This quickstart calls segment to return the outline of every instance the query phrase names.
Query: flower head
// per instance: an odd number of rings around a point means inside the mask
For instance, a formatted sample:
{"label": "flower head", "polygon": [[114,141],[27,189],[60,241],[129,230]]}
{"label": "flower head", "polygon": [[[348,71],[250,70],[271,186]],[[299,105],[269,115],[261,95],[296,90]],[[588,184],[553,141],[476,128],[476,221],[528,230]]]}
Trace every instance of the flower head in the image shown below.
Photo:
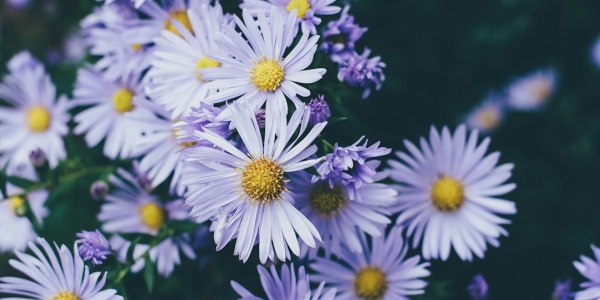
{"label": "flower head", "polygon": [[505,114],[505,103],[496,95],[492,95],[485,99],[466,116],[465,121],[466,125],[471,129],[476,129],[482,132],[488,133],[491,132],[501,125],[503,119]]}
{"label": "flower head", "polygon": [[472,280],[470,284],[467,286],[467,290],[469,294],[472,298],[474,300],[483,300],[487,299],[488,295],[488,285],[485,279],[482,275],[476,275]]}
{"label": "flower head", "polygon": [[580,284],[582,290],[574,294],[576,300],[585,300],[600,299],[600,248],[593,245],[591,247],[594,255],[593,257],[589,257],[581,255],[580,257],[580,261],[573,262],[574,267],[579,271],[579,273],[587,279],[587,281]]}
{"label": "flower head", "polygon": [[109,242],[99,230],[93,231],[82,231],[76,234],[79,239],[76,242],[79,248],[79,254],[84,261],[91,261],[95,265],[101,265],[112,253]]}
{"label": "flower head", "polygon": [[367,28],[360,27],[355,21],[353,16],[348,13],[350,6],[346,5],[343,10],[339,19],[328,22],[325,30],[323,34],[323,42],[320,49],[330,56],[331,60],[338,63],[342,62],[347,55],[349,55],[355,51],[355,44],[363,35],[367,30]]}
{"label": "flower head", "polygon": [[48,195],[48,190],[37,190],[24,195],[24,190],[11,184],[7,184],[6,189],[8,194],[6,198],[0,193],[0,223],[0,252],[11,252],[15,250],[23,251],[27,246],[28,242],[35,240],[37,234],[31,222],[27,216],[29,211],[32,213],[38,223],[42,224],[44,219],[49,213],[45,205]]}
{"label": "flower head", "polygon": [[194,134],[197,132],[205,132],[209,131],[218,135],[226,139],[230,137],[232,133],[230,129],[230,122],[226,121],[220,120],[218,118],[222,111],[220,108],[202,102],[198,107],[192,107],[191,112],[187,115],[182,117],[180,121],[174,124],[174,129],[177,133],[176,137],[179,143],[193,143],[199,146],[213,146],[213,144],[205,140],[200,139]]}
{"label": "flower head", "polygon": [[323,95],[319,95],[315,98],[310,100],[309,106],[310,110],[310,121],[312,125],[319,123],[327,121],[331,114],[329,107]]}
{"label": "flower head", "polygon": [[339,64],[338,79],[352,87],[359,87],[363,88],[362,98],[365,99],[369,96],[373,88],[377,90],[380,89],[385,78],[383,71],[385,63],[381,62],[381,58],[377,56],[369,59],[370,49],[365,49],[361,55],[356,52],[353,52],[345,57]]}
{"label": "flower head", "polygon": [[571,299],[573,295],[572,290],[572,283],[571,279],[567,279],[563,281],[557,280],[556,281],[554,289],[552,296],[552,300],[567,300]]}
{"label": "flower head", "polygon": [[557,72],[553,69],[547,69],[543,70],[539,70],[515,80],[507,89],[507,106],[515,110],[529,111],[541,109],[552,95],[555,91],[558,79]]}
{"label": "flower head", "polygon": [[379,147],[379,142],[367,147],[368,141],[361,145],[358,144],[365,138],[361,137],[358,141],[351,145],[346,147],[341,147],[336,144],[332,153],[326,155],[325,160],[318,168],[319,176],[313,177],[313,183],[319,179],[328,181],[332,189],[336,181],[342,184],[343,188],[347,190],[348,194],[350,200],[360,199],[360,195],[358,192],[365,184],[374,182],[375,170],[379,165],[380,161],[371,159],[389,154],[391,149],[383,147]]}

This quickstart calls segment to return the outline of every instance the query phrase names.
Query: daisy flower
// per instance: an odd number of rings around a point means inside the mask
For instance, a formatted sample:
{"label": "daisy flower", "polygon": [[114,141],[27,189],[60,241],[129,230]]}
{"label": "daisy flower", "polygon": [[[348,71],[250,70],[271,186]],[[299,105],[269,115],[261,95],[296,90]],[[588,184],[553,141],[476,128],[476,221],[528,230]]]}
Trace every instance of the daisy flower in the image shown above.
{"label": "daisy flower", "polygon": [[[180,252],[190,259],[195,259],[196,255],[191,245],[190,237],[185,234],[168,238],[159,243],[155,246],[151,248],[145,244],[136,244],[133,250],[133,258],[135,261],[131,269],[134,274],[144,269],[145,263],[144,254],[148,253],[150,260],[156,265],[157,273],[166,278],[173,272],[175,267],[181,264],[181,257]],[[115,234],[110,241],[111,247],[115,250],[117,258],[121,262],[126,263],[128,251],[131,246],[130,242]]]}
{"label": "daisy flower", "polygon": [[595,300],[600,299],[600,248],[593,245],[591,246],[594,256],[595,257],[591,258],[586,256],[580,256],[580,261],[573,262],[574,267],[589,281],[580,284],[580,286],[583,290],[575,293],[575,300]]}
{"label": "daisy flower", "polygon": [[[259,13],[256,21],[247,10],[243,11],[243,21],[235,15],[234,19],[241,34],[233,28],[225,26],[222,33],[217,33],[216,44],[230,55],[218,54],[211,56],[222,65],[218,68],[207,68],[200,71],[202,78],[209,81],[207,87],[219,90],[204,100],[208,103],[222,102],[240,97],[252,102],[255,108],[261,107],[265,101],[276,101],[283,105],[286,101],[286,97],[298,103],[297,95],[306,97],[310,95],[310,91],[297,83],[306,84],[313,83],[321,79],[327,70],[322,68],[304,70],[311,64],[317,48],[318,36],[311,36],[307,33],[303,34],[294,47],[290,46],[295,37],[293,28],[296,17],[293,13],[286,16],[275,12],[274,6],[268,19],[263,12]],[[291,51],[286,50],[291,47]]]}
{"label": "daisy flower", "polygon": [[600,37],[598,37],[594,42],[591,48],[591,53],[590,53],[592,61],[597,67],[600,67]]}
{"label": "daisy flower", "polygon": [[[261,282],[268,300],[278,300],[282,299],[293,300],[334,300],[337,289],[324,290],[325,282],[320,282],[318,288],[313,292],[310,287],[310,279],[303,266],[298,269],[298,273],[296,273],[293,263],[289,268],[287,264],[282,264],[279,276],[274,265],[271,265],[270,272],[262,265],[257,266],[258,271]],[[238,283],[232,280],[231,285],[241,298],[239,299],[263,299],[255,296]]]}
{"label": "daisy flower", "polygon": [[55,250],[44,238],[38,238],[36,243],[30,242],[28,247],[33,253],[27,254],[16,251],[17,258],[9,261],[12,267],[26,275],[29,279],[17,277],[0,277],[0,294],[11,295],[16,299],[42,299],[65,300],[83,299],[106,300],[114,300],[123,299],[123,297],[116,295],[117,291],[113,289],[103,289],[106,282],[106,273],[95,272],[91,273],[78,254],[77,245],[73,254],[65,245],[59,246],[55,244]]}
{"label": "daisy flower", "polygon": [[338,13],[341,9],[340,7],[330,5],[336,1],[334,0],[244,0],[240,7],[254,15],[261,13],[268,15],[273,13],[271,7],[274,6],[278,8],[278,13],[286,14],[294,12],[297,14],[296,24],[301,24],[302,32],[315,34],[317,33],[316,26],[321,24],[322,19],[317,16],[324,15],[332,15]]}
{"label": "daisy flower", "polygon": [[[7,183],[7,189],[8,197],[0,202],[0,232],[3,232],[0,236],[0,252],[8,252],[16,250],[23,251],[26,247],[28,242],[32,241],[38,236],[27,216],[27,210],[30,209],[37,222],[41,224],[44,218],[48,215],[48,211],[45,205],[48,195],[48,191],[44,190],[33,191],[25,196],[22,195],[24,191],[20,188]],[[0,191],[0,199],[4,197]]]}
{"label": "daisy flower", "polygon": [[282,261],[291,258],[288,247],[295,255],[299,254],[300,248],[296,234],[311,247],[316,247],[315,238],[321,242],[320,235],[311,222],[294,207],[292,195],[288,191],[287,174],[305,169],[318,163],[321,159],[309,159],[318,149],[312,143],[327,123],[318,123],[304,136],[311,112],[304,106],[299,107],[287,122],[287,110],[282,110],[273,102],[267,102],[264,141],[252,106],[243,102],[234,102],[230,107],[234,124],[247,151],[243,152],[219,135],[209,131],[195,133],[199,138],[206,139],[222,150],[206,147],[191,148],[186,154],[186,161],[191,167],[184,177],[184,184],[196,186],[197,190],[187,196],[186,204],[192,208],[191,215],[202,221],[214,217],[215,239],[219,251],[231,240],[237,238],[234,253],[245,261],[249,258],[254,245],[258,240],[260,261],[264,263],[269,258],[274,259],[274,254]]}
{"label": "daisy flower", "polygon": [[536,110],[542,108],[553,93],[556,88],[557,82],[557,75],[554,69],[547,69],[545,70],[539,70],[525,76],[514,81],[507,89],[507,105],[514,110],[529,111]]}
{"label": "daisy flower", "polygon": [[[381,236],[387,224],[391,223],[390,216],[392,207],[396,202],[397,192],[383,183],[367,183],[360,191],[362,201],[351,201],[347,192],[339,181],[334,183],[332,188],[327,181],[311,182],[311,176],[307,171],[295,172],[291,177],[290,191],[296,201],[296,206],[315,226],[323,238],[323,246],[328,255],[332,252],[339,251],[341,245],[347,246],[350,251],[359,253],[363,250],[357,232],[366,233],[372,236]],[[311,255],[317,252],[311,250]]]}
{"label": "daisy flower", "polygon": [[213,6],[206,4],[201,6],[196,10],[188,10],[187,15],[190,26],[190,31],[184,26],[178,26],[178,34],[168,30],[162,31],[162,36],[156,40],[155,57],[152,63],[152,67],[148,73],[149,83],[147,90],[149,97],[170,111],[174,119],[190,112],[190,107],[198,106],[209,94],[205,81],[199,73],[200,69],[219,67],[221,63],[208,57],[220,52],[213,39],[217,33],[222,31],[221,26],[228,26],[221,5],[217,3]]}
{"label": "daisy flower", "polygon": [[102,205],[98,218],[103,223],[102,228],[103,231],[113,233],[140,233],[156,235],[163,226],[169,220],[182,220],[187,219],[187,212],[183,205],[183,200],[178,200],[172,201],[166,204],[162,204],[157,197],[149,193],[136,177],[122,169],[118,169],[117,174],[122,178],[112,175],[109,178],[109,182],[115,187],[112,192],[105,197],[107,203]]}
{"label": "daisy flower", "polygon": [[113,81],[108,79],[97,72],[87,69],[80,69],[74,91],[74,99],[71,103],[75,106],[92,106],[77,114],[74,118],[77,124],[74,130],[76,134],[85,134],[85,141],[90,148],[96,146],[105,138],[103,151],[106,156],[112,159],[119,158],[123,159],[131,157],[132,150],[144,129],[140,120],[152,119],[154,115],[148,108],[135,104],[144,97],[143,88],[138,75],[128,77]]}
{"label": "daisy flower", "polygon": [[488,243],[497,247],[499,237],[509,233],[501,226],[511,222],[497,214],[511,215],[516,213],[515,203],[497,197],[513,190],[517,186],[512,183],[505,183],[511,176],[512,164],[497,165],[500,156],[499,152],[485,155],[491,139],[486,138],[478,146],[478,130],[473,130],[469,135],[463,124],[452,135],[448,128],[444,127],[441,134],[432,126],[428,141],[421,137],[419,149],[409,141],[404,142],[409,153],[396,152],[401,161],[389,161],[391,168],[390,177],[399,183],[399,215],[397,222],[408,226],[408,235],[413,236],[413,247],[422,242],[422,254],[425,259],[432,258],[446,260],[452,248],[462,260],[472,260],[474,254],[482,259]]}
{"label": "daisy flower", "polygon": [[485,99],[466,116],[465,121],[466,125],[471,129],[476,129],[482,132],[488,133],[496,129],[501,124],[505,114],[505,104],[495,95],[491,95]]}
{"label": "daisy flower", "polygon": [[409,299],[409,296],[423,294],[427,283],[423,278],[429,276],[430,272],[426,269],[430,263],[421,263],[418,256],[407,258],[407,250],[402,237],[402,230],[398,227],[394,227],[387,236],[375,237],[369,244],[364,238],[362,241],[364,249],[361,256],[344,249],[337,255],[340,261],[329,258],[317,258],[310,266],[316,273],[310,278],[317,282],[326,281],[328,285],[337,289],[339,299],[371,299],[396,300]]}
{"label": "daisy flower", "polygon": [[10,158],[9,168],[19,165],[32,165],[29,156],[32,151],[40,149],[44,152],[51,168],[56,167],[60,161],[66,157],[66,152],[62,138],[68,133],[67,123],[69,121],[67,97],[63,96],[56,98],[56,89],[45,70],[44,66],[27,52],[21,52],[13,57],[8,63],[9,74],[5,76],[0,84],[0,101],[5,100],[6,106],[0,106],[0,136],[5,137],[0,144],[0,155],[3,154]]}

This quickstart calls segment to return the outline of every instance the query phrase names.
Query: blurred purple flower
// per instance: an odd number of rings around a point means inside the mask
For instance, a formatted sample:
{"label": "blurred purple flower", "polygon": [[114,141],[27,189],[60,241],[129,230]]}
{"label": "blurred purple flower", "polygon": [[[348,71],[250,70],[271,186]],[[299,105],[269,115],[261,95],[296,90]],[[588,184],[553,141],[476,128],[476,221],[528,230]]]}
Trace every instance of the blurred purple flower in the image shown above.
{"label": "blurred purple flower", "polygon": [[488,298],[488,285],[484,277],[480,274],[474,277],[469,285],[468,284],[467,290],[472,298],[474,300],[483,300]]}
{"label": "blurred purple flower", "polygon": [[46,155],[44,151],[41,148],[37,148],[29,153],[29,158],[33,166],[38,167],[42,167],[47,161]]}
{"label": "blurred purple flower", "polygon": [[13,9],[19,10],[25,8],[30,4],[31,0],[7,0],[7,5]]}
{"label": "blurred purple flower", "polygon": [[329,107],[323,95],[318,95],[317,97],[311,100],[309,104],[310,114],[310,123],[314,125],[318,123],[325,122],[331,115]]}
{"label": "blurred purple flower", "polygon": [[84,261],[91,261],[93,265],[100,265],[106,260],[108,256],[112,254],[108,240],[107,240],[98,229],[94,231],[82,231],[76,234],[79,239],[76,242],[79,248],[79,254]]}
{"label": "blurred purple flower", "polygon": [[331,60],[338,63],[342,61],[344,57],[351,54],[355,49],[355,44],[368,29],[361,27],[354,21],[354,17],[348,13],[350,6],[346,5],[343,10],[340,18],[329,22],[323,34],[323,43],[320,49],[330,56]]}
{"label": "blurred purple flower", "polygon": [[350,200],[358,199],[360,201],[360,194],[356,192],[367,183],[372,183],[377,172],[375,170],[381,163],[377,160],[369,160],[369,159],[386,155],[390,153],[391,149],[383,147],[379,147],[380,142],[367,146],[368,140],[362,145],[358,145],[365,137],[361,137],[357,142],[347,147],[339,147],[336,142],[333,152],[325,156],[325,161],[319,166],[317,170],[320,176],[313,176],[312,181],[313,183],[319,180],[328,180],[330,187],[333,188],[336,181],[341,182],[348,194]]}
{"label": "blurred purple flower", "polygon": [[338,72],[338,79],[353,87],[360,87],[364,88],[364,92],[362,94],[362,98],[365,99],[369,96],[373,87],[377,90],[381,89],[382,83],[385,79],[383,69],[386,65],[382,62],[379,56],[369,58],[370,53],[371,53],[369,49],[365,49],[362,55],[354,52],[347,56],[340,64],[340,68]]}
{"label": "blurred purple flower", "polygon": [[174,130],[178,131],[177,138],[179,143],[188,143],[190,142],[195,143],[200,146],[213,146],[212,143],[205,140],[200,140],[195,136],[195,132],[198,131],[202,132],[209,131],[217,134],[227,139],[232,133],[229,127],[229,122],[225,121],[221,121],[216,118],[221,113],[221,109],[205,103],[201,103],[199,107],[192,107],[190,114],[182,118],[182,120],[174,125]]}
{"label": "blurred purple flower", "polygon": [[571,289],[572,283],[571,279],[567,279],[564,281],[557,280],[555,284],[554,290],[552,296],[552,300],[567,300],[571,299],[572,293]]}

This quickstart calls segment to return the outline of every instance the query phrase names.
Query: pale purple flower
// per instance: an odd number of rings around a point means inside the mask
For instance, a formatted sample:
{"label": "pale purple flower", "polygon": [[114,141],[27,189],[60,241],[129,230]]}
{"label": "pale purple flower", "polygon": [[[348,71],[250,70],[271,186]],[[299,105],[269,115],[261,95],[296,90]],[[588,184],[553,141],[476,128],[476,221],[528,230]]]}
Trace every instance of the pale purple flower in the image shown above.
{"label": "pale purple flower", "polygon": [[310,110],[310,122],[314,125],[318,123],[325,122],[331,115],[329,107],[323,95],[318,95],[317,97],[311,100],[308,106]]}
{"label": "pale purple flower", "polygon": [[363,35],[368,29],[360,26],[355,22],[354,17],[348,13],[350,6],[346,4],[339,19],[331,21],[327,24],[327,27],[323,33],[323,42],[320,49],[330,56],[331,60],[339,63],[348,55],[355,51],[355,44]]}
{"label": "pale purple flower", "polygon": [[109,242],[99,230],[93,231],[82,231],[76,234],[79,239],[76,242],[79,248],[79,254],[84,261],[91,261],[93,265],[101,265],[112,253]]}
{"label": "pale purple flower", "polygon": [[592,47],[591,52],[591,57],[594,64],[598,67],[600,67],[600,37],[598,37],[595,41]]}
{"label": "pale purple flower", "polygon": [[196,132],[210,132],[218,135],[226,139],[231,136],[230,123],[231,122],[219,120],[218,116],[223,111],[219,108],[205,103],[200,103],[199,107],[192,107],[189,114],[181,118],[181,121],[174,124],[175,131],[178,131],[177,137],[178,143],[196,143],[200,146],[212,146],[213,144],[208,141],[197,137]]}
{"label": "pale purple flower", "polygon": [[563,281],[557,280],[555,284],[554,290],[552,296],[552,300],[568,300],[572,298],[572,281],[570,278]]}
{"label": "pale purple flower", "polygon": [[31,0],[7,0],[7,4],[12,8],[18,10],[26,8],[29,4],[30,4]]}
{"label": "pale purple flower", "polygon": [[574,300],[595,300],[600,299],[600,248],[593,245],[591,246],[594,256],[590,257],[580,255],[580,261],[573,262],[574,267],[588,280],[580,284],[582,290],[574,294]]}
{"label": "pale purple flower", "polygon": [[470,112],[466,115],[465,120],[466,125],[471,129],[476,129],[486,133],[490,133],[500,126],[504,118],[506,110],[504,100],[506,100],[498,95],[492,94],[487,97]]}
{"label": "pale purple flower", "polygon": [[514,110],[523,111],[534,111],[543,108],[554,93],[558,84],[558,75],[555,69],[550,68],[535,71],[531,73],[516,79],[507,87],[506,92],[507,97],[506,102],[508,107]]}
{"label": "pale purple flower", "polygon": [[484,300],[488,298],[488,289],[489,291],[488,285],[484,277],[480,274],[474,277],[471,282],[467,287],[467,290],[469,294],[472,298],[474,300]]}
{"label": "pale purple flower", "polygon": [[318,168],[319,176],[314,176],[312,181],[315,182],[320,179],[324,180],[328,180],[330,187],[333,188],[336,181],[339,181],[347,191],[350,200],[361,200],[358,190],[368,183],[373,183],[376,173],[375,169],[381,164],[378,160],[370,160],[370,159],[383,156],[390,153],[391,149],[383,147],[379,147],[380,142],[375,143],[371,146],[367,146],[369,140],[365,140],[364,144],[359,145],[364,136],[352,145],[345,147],[340,147],[336,142],[333,152],[325,156],[325,160]]}
{"label": "pale purple flower", "polygon": [[364,88],[364,92],[362,94],[362,98],[365,99],[369,96],[373,88],[377,90],[381,89],[382,83],[385,79],[383,69],[386,65],[381,60],[380,56],[369,58],[371,51],[367,48],[360,54],[356,52],[346,56],[344,60],[340,62],[340,68],[338,72],[338,79],[352,87],[360,87]]}

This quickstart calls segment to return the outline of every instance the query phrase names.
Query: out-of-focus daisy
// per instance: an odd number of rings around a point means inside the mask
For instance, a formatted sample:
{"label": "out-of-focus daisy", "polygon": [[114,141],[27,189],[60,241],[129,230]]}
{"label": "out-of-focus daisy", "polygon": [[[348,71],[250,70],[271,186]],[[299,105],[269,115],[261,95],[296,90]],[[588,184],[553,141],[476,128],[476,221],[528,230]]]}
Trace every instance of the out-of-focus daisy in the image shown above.
{"label": "out-of-focus daisy", "polygon": [[580,257],[580,261],[573,262],[574,267],[578,270],[581,275],[585,277],[587,281],[580,284],[582,290],[575,293],[574,300],[595,300],[600,299],[600,248],[593,245],[591,246],[594,256],[593,258],[582,255]]}
{"label": "out-of-focus daisy", "polygon": [[511,108],[515,110],[530,111],[539,109],[543,107],[556,89],[557,81],[557,75],[554,69],[547,69],[545,70],[539,70],[515,80],[506,90],[507,96],[507,105]]}
{"label": "out-of-focus daisy", "polygon": [[369,141],[365,141],[363,145],[359,145],[364,137],[361,137],[358,141],[351,145],[346,147],[342,147],[335,143],[332,153],[325,155],[325,161],[317,168],[319,175],[314,177],[313,181],[319,179],[328,181],[331,188],[333,188],[336,182],[340,184],[345,189],[350,200],[360,200],[361,195],[358,191],[367,184],[374,182],[374,178],[377,173],[375,170],[381,163],[377,160],[373,160],[373,158],[384,156],[390,153],[391,149],[383,147],[379,147],[379,142],[367,147]]}
{"label": "out-of-focus daisy", "polygon": [[[306,84],[313,83],[321,79],[326,70],[322,68],[305,70],[311,64],[317,48],[318,36],[309,36],[308,32],[303,34],[294,47],[290,46],[295,36],[293,32],[293,28],[296,17],[293,13],[286,16],[275,12],[277,8],[273,7],[269,19],[263,13],[259,13],[256,21],[247,10],[243,11],[244,22],[235,15],[235,21],[242,34],[227,26],[223,27],[223,32],[217,35],[216,42],[228,55],[213,55],[212,57],[222,64],[219,68],[207,68],[200,70],[202,78],[209,81],[206,85],[219,91],[207,97],[206,102],[211,103],[221,102],[240,97],[252,103],[255,108],[261,107],[265,101],[277,101],[280,105],[284,105],[286,101],[285,96],[298,103],[297,95],[306,97],[310,95],[310,91],[297,83]],[[285,51],[290,47],[291,51]]]}
{"label": "out-of-focus daisy", "polygon": [[[145,0],[126,0],[124,1],[128,1],[134,4],[135,7],[138,8],[147,1]],[[122,0],[96,0],[99,1],[103,1],[108,5]]]}
{"label": "out-of-focus daisy", "polygon": [[117,233],[142,233],[156,235],[163,226],[169,220],[180,220],[187,219],[187,212],[183,205],[183,200],[177,200],[164,204],[155,196],[149,193],[134,175],[120,168],[116,173],[122,178],[112,175],[109,178],[109,182],[115,187],[110,194],[106,196],[107,203],[102,205],[98,218],[103,223],[102,230],[106,232]]}
{"label": "out-of-focus daisy", "polygon": [[12,267],[26,275],[29,279],[17,277],[0,277],[0,294],[11,295],[16,298],[3,298],[7,299],[42,299],[65,300],[83,299],[106,300],[114,300],[123,299],[123,297],[116,295],[117,291],[113,289],[103,289],[106,281],[106,273],[95,272],[91,273],[77,252],[77,244],[73,253],[64,245],[59,246],[55,244],[55,250],[44,238],[38,238],[37,243],[29,242],[29,249],[33,252],[32,255],[19,252],[15,252],[18,259],[8,261]]}
{"label": "out-of-focus daisy", "polygon": [[256,119],[254,108],[243,102],[235,102],[230,106],[233,122],[247,151],[243,152],[219,135],[209,131],[195,133],[199,138],[206,139],[220,149],[204,147],[190,148],[186,155],[186,160],[190,165],[189,172],[184,177],[184,184],[198,186],[197,190],[187,196],[186,204],[192,207],[191,214],[201,222],[214,216],[215,240],[219,251],[231,240],[237,238],[234,253],[244,261],[248,259],[254,245],[258,240],[260,261],[264,263],[269,258],[273,259],[275,255],[282,261],[291,258],[290,251],[298,256],[300,250],[297,235],[310,247],[316,247],[315,238],[320,241],[320,236],[313,224],[292,205],[293,199],[287,189],[288,183],[287,174],[305,169],[318,163],[321,159],[309,159],[318,149],[312,143],[327,123],[318,123],[304,136],[307,127],[310,111],[304,106],[300,106],[287,122],[287,110],[280,110],[275,102],[267,102],[264,139]]}
{"label": "out-of-focus daisy", "polygon": [[296,22],[300,24],[302,29],[302,32],[315,34],[317,33],[316,26],[320,24],[322,20],[317,16],[322,15],[332,15],[338,13],[341,9],[340,7],[330,5],[336,1],[334,0],[244,0],[240,7],[254,15],[258,15],[259,13],[263,13],[268,16],[274,13],[270,7],[275,6],[279,9],[278,13],[286,15],[295,11],[297,16]]}
{"label": "out-of-focus daisy", "polygon": [[[48,191],[44,190],[33,191],[25,196],[22,195],[24,191],[20,188],[9,184],[6,186],[8,195],[6,199],[0,201],[0,230],[2,233],[0,236],[0,252],[9,252],[15,250],[21,251],[25,249],[28,242],[32,241],[37,237],[37,233],[27,216],[27,210],[30,209],[39,224],[42,224],[43,219],[48,215],[48,211],[45,205],[48,195]],[[4,198],[0,192],[0,198]]]}
{"label": "out-of-focus daisy", "polygon": [[327,181],[318,181],[311,184],[311,176],[307,171],[295,172],[291,177],[290,191],[294,196],[296,206],[315,226],[323,238],[323,247],[327,254],[339,251],[341,245],[347,246],[350,251],[359,253],[363,251],[357,230],[362,234],[367,233],[372,236],[381,236],[386,225],[392,222],[388,217],[391,213],[390,209],[396,202],[397,191],[382,183],[367,183],[363,188],[359,190],[361,201],[351,201],[346,190],[341,183],[335,182],[331,188]]}
{"label": "out-of-focus daisy", "polygon": [[413,247],[422,242],[422,254],[425,259],[432,258],[446,260],[452,248],[462,260],[472,260],[474,254],[479,257],[483,257],[488,243],[497,247],[499,237],[509,233],[501,226],[511,222],[497,214],[511,215],[516,213],[515,202],[496,198],[513,190],[517,185],[505,182],[511,177],[512,164],[497,165],[501,153],[486,154],[490,141],[487,137],[478,146],[478,131],[475,130],[468,134],[465,126],[460,125],[453,135],[445,126],[440,134],[435,128],[431,128],[429,142],[421,137],[419,149],[409,141],[404,142],[409,153],[400,152],[396,153],[402,162],[389,161],[391,168],[390,176],[401,185],[398,186],[399,216],[397,222],[408,226],[408,235],[413,235]]}
{"label": "out-of-focus daisy", "polygon": [[572,283],[571,279],[567,279],[563,281],[561,280],[556,280],[554,289],[552,295],[552,300],[567,300],[572,299],[573,295],[572,290]]}
{"label": "out-of-focus daisy", "polygon": [[[293,265],[282,264],[280,274],[278,274],[274,265],[271,265],[270,272],[262,265],[258,265],[257,269],[263,288],[268,300],[278,300],[282,299],[291,300],[334,300],[337,289],[324,289],[325,282],[320,282],[318,288],[313,292],[310,287],[310,279],[303,266],[299,268],[297,274]],[[242,299],[254,299],[258,300],[262,299],[254,295],[238,283],[233,281],[230,283],[234,289]]]}
{"label": "out-of-focus daisy", "polygon": [[7,0],[7,2],[6,2],[10,8],[17,10],[20,10],[28,7],[31,2],[31,0]]}
{"label": "out-of-focus daisy", "polygon": [[496,95],[492,95],[484,100],[467,115],[465,119],[466,125],[471,129],[476,129],[482,132],[488,133],[496,129],[501,124],[505,114],[505,107],[503,102]]}
{"label": "out-of-focus daisy", "polygon": [[75,84],[73,106],[92,106],[77,114],[74,119],[78,123],[74,130],[76,134],[85,134],[85,139],[88,146],[93,147],[97,145],[105,138],[104,153],[109,158],[114,159],[118,157],[123,159],[131,156],[132,151],[144,129],[140,120],[152,119],[154,115],[147,107],[136,105],[144,97],[143,88],[138,76],[132,76],[113,81],[106,78],[99,73],[88,69],[81,69],[78,73],[77,83]]}
{"label": "out-of-focus daisy", "polygon": [[339,62],[343,61],[344,57],[354,52],[355,52],[355,44],[363,35],[368,29],[359,26],[354,22],[354,17],[348,13],[350,6],[346,5],[343,10],[340,18],[329,22],[323,34],[323,42],[320,48],[329,55],[332,61],[340,63]]}
{"label": "out-of-focus daisy", "polygon": [[206,4],[201,6],[196,10],[189,10],[187,14],[190,30],[183,26],[179,26],[178,34],[168,30],[163,30],[161,38],[156,40],[155,55],[151,68],[148,74],[149,84],[147,88],[148,94],[155,102],[163,106],[170,111],[173,118],[189,113],[190,107],[197,106],[205,99],[209,92],[205,84],[206,82],[199,73],[200,69],[218,67],[222,64],[209,56],[220,52],[213,39],[217,33],[222,31],[221,26],[228,26],[221,7],[217,2],[214,6]]}
{"label": "out-of-focus daisy", "polygon": [[337,75],[339,80],[346,83],[352,87],[359,87],[363,88],[362,98],[364,99],[368,98],[372,91],[372,89],[379,90],[385,80],[383,69],[386,65],[381,60],[380,56],[369,58],[371,50],[365,49],[362,54],[355,52],[344,56],[344,59],[339,62],[340,67]]}
{"label": "out-of-focus daisy", "polygon": [[427,283],[423,278],[429,276],[428,263],[420,263],[420,258],[417,256],[406,258],[407,248],[402,237],[402,230],[398,227],[394,227],[387,236],[376,237],[369,243],[363,238],[363,254],[359,255],[344,249],[337,255],[341,262],[328,258],[318,258],[309,266],[317,272],[310,278],[316,282],[325,281],[327,285],[338,289],[338,299],[371,299],[394,300],[409,299],[409,296],[423,294]]}
{"label": "out-of-focus daisy", "polygon": [[4,154],[10,158],[9,168],[22,164],[31,165],[29,156],[32,151],[40,149],[44,152],[51,168],[56,167],[60,161],[66,157],[66,152],[62,138],[68,133],[67,123],[69,121],[67,97],[63,96],[56,98],[56,89],[42,64],[31,56],[28,52],[21,52],[13,57],[8,63],[9,74],[5,76],[0,84],[0,101],[4,100],[9,106],[0,106],[0,136],[5,137],[0,144],[0,154]]}
{"label": "out-of-focus daisy", "polygon": [[[136,244],[133,250],[133,258],[135,261],[131,269],[132,272],[136,273],[144,269],[145,265],[144,253],[148,253],[150,260],[156,265],[157,273],[166,278],[170,276],[176,266],[181,264],[181,259],[180,252],[190,259],[195,259],[196,255],[191,245],[189,235],[185,234],[167,238],[155,246],[149,249],[150,246],[145,244]],[[127,254],[131,246],[130,242],[115,234],[110,241],[111,247],[116,250],[117,259],[125,263],[127,259]]]}
{"label": "out-of-focus daisy", "polygon": [[598,37],[594,42],[594,43],[591,48],[591,53],[590,53],[592,61],[597,67],[600,67],[600,37]]}
{"label": "out-of-focus daisy", "polygon": [[479,274],[474,277],[471,282],[467,287],[467,291],[473,300],[484,300],[488,298],[488,294],[489,288],[487,282],[483,276]]}

